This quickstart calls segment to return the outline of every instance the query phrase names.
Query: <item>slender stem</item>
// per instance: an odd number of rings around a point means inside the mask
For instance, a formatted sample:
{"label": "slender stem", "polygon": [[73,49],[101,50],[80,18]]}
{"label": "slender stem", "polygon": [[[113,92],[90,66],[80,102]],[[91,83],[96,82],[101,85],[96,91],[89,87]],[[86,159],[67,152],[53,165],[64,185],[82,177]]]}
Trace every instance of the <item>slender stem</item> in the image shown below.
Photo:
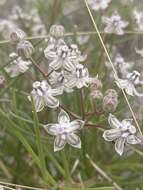
{"label": "slender stem", "polygon": [[86,154],[86,157],[94,168],[98,171],[99,174],[107,180],[118,190],[123,190],[115,181],[114,182],[112,178],[108,176],[109,175],[104,172],[106,171],[103,171],[94,161],[93,163],[93,159],[92,161],[88,154]]}
{"label": "slender stem", "polygon": [[86,119],[85,118],[85,114],[84,105],[84,100],[83,93],[83,89],[81,89],[80,92],[80,104],[81,110],[82,120]]}
{"label": "slender stem", "polygon": [[5,175],[8,179],[12,179],[12,177],[13,177],[8,169],[5,164],[1,159],[0,161],[0,167],[2,171],[3,171]]}
{"label": "slender stem", "polygon": [[36,62],[32,57],[30,59],[35,67],[36,67],[45,78],[47,78],[47,75]]}
{"label": "slender stem", "polygon": [[58,106],[65,111],[72,117],[76,119],[80,119],[81,117],[77,115],[63,106],[61,105]]}
{"label": "slender stem", "polygon": [[65,149],[62,150],[62,155],[64,166],[65,171],[66,175],[66,180],[70,182],[72,181],[70,174],[69,167],[69,166],[66,153],[65,154]]}
{"label": "slender stem", "polygon": [[49,173],[46,168],[45,158],[43,149],[42,145],[40,132],[39,123],[37,115],[35,108],[34,101],[33,102],[33,98],[31,95],[32,109],[33,115],[35,126],[35,128],[34,126],[36,136],[37,144],[38,152],[41,163],[43,177],[46,179],[47,177],[47,182],[49,181],[52,185],[56,185],[56,181],[53,178]]}
{"label": "slender stem", "polygon": [[[49,38],[49,34],[45,35],[35,36],[32,36],[26,37],[25,40],[29,40],[44,39]],[[95,31],[79,31],[81,32],[76,32],[76,36],[77,35],[84,35],[82,36],[86,35],[84,36],[89,35],[97,35],[99,34]],[[125,31],[124,34],[137,35],[143,35],[143,31]],[[4,40],[0,41],[0,45],[12,43],[11,42],[10,38],[9,40]],[[69,33],[65,33],[64,36],[74,36],[75,34],[74,32],[67,32]],[[111,35],[115,33],[106,33],[103,31],[99,31],[100,34],[104,34]]]}

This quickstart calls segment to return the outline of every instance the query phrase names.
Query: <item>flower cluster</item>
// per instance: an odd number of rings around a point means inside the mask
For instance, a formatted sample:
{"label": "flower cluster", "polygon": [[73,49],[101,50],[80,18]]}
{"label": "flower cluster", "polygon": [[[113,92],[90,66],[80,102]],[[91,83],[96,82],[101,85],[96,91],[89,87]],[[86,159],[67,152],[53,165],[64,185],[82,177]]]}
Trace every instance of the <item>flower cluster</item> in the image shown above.
{"label": "flower cluster", "polygon": [[86,59],[86,55],[82,55],[76,44],[67,45],[65,41],[63,39],[59,38],[60,39],[51,38],[47,47],[44,52],[45,53],[45,57],[49,60],[49,70],[53,70],[53,72],[50,76],[50,80],[53,85],[56,86],[61,86],[62,90],[67,92],[71,92],[74,87],[81,88],[85,86],[86,87],[92,82],[92,78],[89,75],[88,69],[82,64]]}
{"label": "flower cluster", "polygon": [[10,59],[10,65],[6,67],[5,66],[5,70],[10,76],[11,77],[15,77],[22,73],[25,73],[29,68],[29,67],[31,64],[30,58],[34,50],[33,46],[32,45],[29,41],[25,40],[26,35],[21,29],[17,29],[17,27],[15,30],[11,32],[10,36],[11,42],[12,43],[17,46],[16,47],[17,53],[14,52],[9,55]]}
{"label": "flower cluster", "polygon": [[[86,55],[82,55],[76,44],[67,44],[64,39],[64,27],[60,25],[53,25],[50,29],[50,35],[46,49],[44,51],[45,56],[49,63],[49,73],[48,80],[39,81],[33,82],[33,89],[31,93],[35,106],[37,112],[40,112],[44,107],[55,108],[59,107],[60,103],[58,99],[54,96],[62,95],[64,91],[70,93],[74,91],[74,87],[80,89],[84,87],[88,87],[88,85],[94,83],[95,78],[89,76],[88,68],[84,66],[83,62],[86,60]],[[64,146],[67,141],[72,146],[80,148],[81,144],[79,139],[74,132],[78,125],[84,121],[79,121],[69,124],[69,120],[68,122],[63,123],[64,128],[62,127],[57,127],[57,131],[62,130],[64,135],[56,137],[55,144],[55,150],[61,150]],[[62,132],[50,133],[54,135],[58,135]],[[64,112],[65,117],[67,116],[65,112],[61,111],[62,115]],[[70,135],[68,132],[70,129]],[[71,124],[73,126],[71,129]],[[31,100],[30,95],[29,98]],[[49,130],[46,131],[50,131],[50,127]],[[65,127],[65,132],[64,130]]]}

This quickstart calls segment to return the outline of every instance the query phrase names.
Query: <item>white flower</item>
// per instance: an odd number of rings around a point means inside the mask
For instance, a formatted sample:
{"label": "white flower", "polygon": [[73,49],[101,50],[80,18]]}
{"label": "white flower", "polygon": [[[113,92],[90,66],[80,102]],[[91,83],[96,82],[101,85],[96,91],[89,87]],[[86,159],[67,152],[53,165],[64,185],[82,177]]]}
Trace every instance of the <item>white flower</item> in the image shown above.
{"label": "white flower", "polygon": [[61,68],[70,71],[74,68],[74,66],[71,59],[73,59],[70,56],[70,51],[67,45],[63,44],[56,48],[55,48],[54,44],[49,45],[44,51],[45,55],[45,57],[50,60],[51,60],[50,64],[49,65],[52,69],[57,70]]}
{"label": "white flower", "polygon": [[135,127],[135,126],[132,125],[132,119],[125,119],[120,122],[114,115],[110,114],[108,118],[108,121],[112,129],[108,130],[105,130],[103,134],[103,138],[107,141],[115,141],[115,149],[118,154],[122,155],[124,150],[124,147],[126,143],[129,144],[139,144],[141,141],[137,135],[137,131]]}
{"label": "white flower", "polygon": [[5,70],[10,76],[11,77],[15,77],[22,73],[24,73],[28,70],[30,65],[32,64],[31,61],[27,60],[23,60],[21,57],[17,57],[19,56],[15,53],[13,53],[9,55],[9,57],[15,60],[11,61],[10,65],[6,67],[5,66]]}
{"label": "white flower", "polygon": [[[51,87],[46,80],[41,81],[43,82],[38,81],[34,82],[33,85],[33,89],[31,93],[31,95],[32,95],[35,106],[36,112],[39,112],[45,107],[55,108],[59,106],[59,100],[54,97],[55,96],[60,95],[62,92],[60,88],[58,88],[52,89]],[[29,100],[31,100],[30,96],[29,95]]]}
{"label": "white flower", "polygon": [[11,21],[4,19],[0,19],[0,32],[5,39],[8,39],[10,36],[11,31],[17,26]]}
{"label": "white flower", "polygon": [[120,79],[116,77],[115,76],[116,81],[115,81],[118,87],[122,89],[124,89],[127,94],[132,96],[136,95],[137,96],[141,96],[139,97],[143,96],[143,94],[137,92],[136,88],[134,87],[137,85],[142,85],[143,83],[143,81],[140,80],[140,73],[138,71],[134,70],[133,72],[127,74],[126,79]]}
{"label": "white flower", "polygon": [[50,74],[49,78],[50,84],[54,87],[56,88],[59,87],[61,88],[63,92],[64,92],[64,91],[68,93],[73,92],[72,86],[69,86],[67,76],[68,78],[69,72],[64,71],[58,72],[54,71]]}
{"label": "white flower", "polygon": [[92,9],[96,11],[101,10],[99,9],[104,10],[108,7],[108,4],[112,1],[110,0],[89,0],[87,1],[91,8]]}
{"label": "white flower", "polygon": [[86,57],[81,55],[81,53],[78,49],[77,45],[73,44],[69,47],[66,45],[64,41],[60,40],[61,41],[55,41],[57,42],[50,43],[44,51],[45,55],[46,58],[51,61],[49,65],[49,67],[50,67],[55,70],[62,69],[66,69],[64,70],[70,71],[74,70],[75,65],[79,62],[85,61]]}
{"label": "white flower", "polygon": [[63,110],[61,110],[58,116],[58,123],[52,124],[48,124],[44,126],[44,127],[49,134],[55,136],[56,136],[54,143],[54,151],[58,151],[63,149],[66,143],[67,143],[76,148],[81,148],[81,141],[79,137],[76,135],[77,131],[82,129],[84,125],[84,121],[80,120],[75,120],[70,122],[70,119],[68,114]]}
{"label": "white flower", "polygon": [[77,64],[75,68],[71,74],[70,73],[68,77],[67,75],[68,81],[68,85],[70,88],[77,87],[79,89],[85,86],[85,87],[89,87],[88,86],[90,82],[91,84],[92,78],[89,77],[89,74],[88,69],[81,64]]}
{"label": "white flower", "polygon": [[135,19],[138,26],[138,29],[141,31],[143,31],[143,11],[140,12],[135,9],[133,13],[134,13]]}
{"label": "white flower", "polygon": [[103,17],[103,22],[106,26],[104,30],[104,32],[109,33],[114,33],[118,35],[122,35],[124,34],[124,30],[123,29],[127,27],[129,23],[127,21],[123,21],[121,17],[118,13],[117,11],[113,13],[111,17]]}
{"label": "white flower", "polygon": [[[124,58],[118,53],[117,54],[114,59],[113,63],[116,69],[116,70],[120,76],[121,75],[123,77],[127,75],[129,71],[132,67],[134,63],[132,62],[126,62]],[[105,65],[109,68],[111,68],[111,66],[109,62],[106,62]],[[113,76],[113,71],[111,74],[112,78]]]}

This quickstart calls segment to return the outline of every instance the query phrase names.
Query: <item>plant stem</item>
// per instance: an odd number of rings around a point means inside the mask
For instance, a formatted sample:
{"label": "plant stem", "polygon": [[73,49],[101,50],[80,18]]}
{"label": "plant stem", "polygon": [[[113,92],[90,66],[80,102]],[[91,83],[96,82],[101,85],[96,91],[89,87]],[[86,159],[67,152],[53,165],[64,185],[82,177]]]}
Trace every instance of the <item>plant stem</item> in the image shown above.
{"label": "plant stem", "polygon": [[72,180],[70,175],[69,166],[67,159],[66,152],[65,154],[65,149],[62,150],[62,155],[64,166],[65,171],[66,175],[66,180],[69,182],[73,181]]}
{"label": "plant stem", "polygon": [[40,131],[39,127],[39,123],[37,115],[35,108],[34,101],[33,102],[33,98],[31,95],[32,109],[33,115],[35,127],[34,126],[36,136],[37,144],[38,152],[41,163],[43,177],[46,179],[47,177],[47,181],[49,181],[52,185],[56,185],[56,182],[49,173],[46,168],[45,158],[43,149],[41,139]]}

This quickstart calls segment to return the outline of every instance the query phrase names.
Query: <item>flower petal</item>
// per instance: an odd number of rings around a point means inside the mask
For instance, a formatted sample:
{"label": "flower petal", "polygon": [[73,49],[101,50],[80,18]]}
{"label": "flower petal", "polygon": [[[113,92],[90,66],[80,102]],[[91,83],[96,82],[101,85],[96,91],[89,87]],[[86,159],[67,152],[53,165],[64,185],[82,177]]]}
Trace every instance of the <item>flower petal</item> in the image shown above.
{"label": "flower petal", "polygon": [[59,136],[56,136],[54,143],[54,152],[59,151],[63,149],[66,143],[66,139],[62,138],[62,135],[57,135]]}
{"label": "flower petal", "polygon": [[123,89],[127,88],[129,83],[128,80],[124,79],[120,79],[116,77],[115,76],[116,81],[115,81],[118,87],[122,89]]}
{"label": "flower petal", "polygon": [[81,148],[81,142],[80,137],[73,133],[69,133],[67,136],[67,140],[68,144],[69,144],[74,147],[77,148]]}
{"label": "flower petal", "polygon": [[70,122],[70,118],[68,114],[62,109],[59,114],[58,117],[58,121],[60,124],[65,123],[69,123]]}
{"label": "flower petal", "polygon": [[[40,112],[44,107],[44,102],[42,97],[35,94],[36,95],[32,95],[35,106],[35,108],[36,112]],[[31,99],[31,97],[29,96],[30,101]]]}
{"label": "flower petal", "polygon": [[73,71],[75,69],[75,65],[72,63],[73,62],[67,59],[66,62],[65,60],[63,65],[65,70],[69,71]]}
{"label": "flower petal", "polygon": [[121,156],[123,154],[125,142],[125,138],[121,138],[123,137],[119,138],[118,138],[115,143],[115,149],[117,153]]}
{"label": "flower petal", "polygon": [[69,128],[70,132],[82,129],[85,123],[84,121],[80,120],[76,119],[78,120],[75,120],[70,123],[70,127]]}
{"label": "flower petal", "polygon": [[133,135],[129,135],[126,140],[127,140],[127,143],[132,144],[137,144],[141,143],[141,138],[140,140],[137,136]]}
{"label": "flower petal", "polygon": [[114,128],[120,128],[122,126],[121,122],[114,116],[115,115],[109,114],[108,121],[111,127]]}
{"label": "flower petal", "polygon": [[49,67],[53,68],[54,70],[58,70],[61,66],[62,68],[62,61],[59,59],[54,59],[54,60],[50,62]]}
{"label": "flower petal", "polygon": [[45,130],[51,135],[55,135],[54,136],[58,135],[57,128],[60,126],[57,124],[51,124],[53,123],[45,125],[44,126]]}
{"label": "flower petal", "polygon": [[63,92],[63,88],[61,87],[57,87],[59,88],[55,88],[50,90],[53,96],[61,95]]}
{"label": "flower petal", "polygon": [[104,131],[103,136],[103,138],[107,141],[113,141],[121,136],[121,130],[117,129],[112,129]]}
{"label": "flower petal", "polygon": [[132,83],[129,83],[127,87],[125,89],[126,93],[131,96],[134,96],[135,87],[134,86]]}
{"label": "flower petal", "polygon": [[65,84],[65,85],[67,88],[71,88],[71,89],[76,86],[76,82],[77,82],[76,78],[72,76],[71,75],[68,79],[68,80]]}
{"label": "flower petal", "polygon": [[47,106],[51,108],[55,108],[59,106],[59,100],[52,96],[49,95],[44,97],[44,101]]}

